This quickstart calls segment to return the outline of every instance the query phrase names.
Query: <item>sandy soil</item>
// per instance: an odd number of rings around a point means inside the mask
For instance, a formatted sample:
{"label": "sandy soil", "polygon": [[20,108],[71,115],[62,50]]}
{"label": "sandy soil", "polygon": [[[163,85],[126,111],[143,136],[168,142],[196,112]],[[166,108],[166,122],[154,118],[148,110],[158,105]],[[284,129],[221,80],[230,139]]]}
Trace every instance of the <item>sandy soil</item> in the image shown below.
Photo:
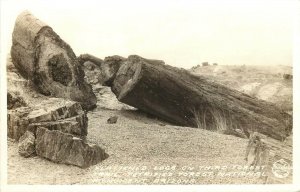
{"label": "sandy soil", "polygon": [[[265,170],[257,170],[253,176],[253,172],[246,169],[244,157],[245,150],[248,140],[195,128],[174,126],[119,102],[107,87],[99,86],[96,79],[93,88],[98,100],[96,109],[88,113],[89,122],[88,133],[88,141],[99,145],[109,154],[109,158],[98,164],[85,169],[63,164],[57,164],[40,157],[24,158],[18,155],[18,144],[8,139],[8,184],[14,184],[217,184],[221,183],[226,184],[258,184],[264,182],[263,177],[258,176]],[[231,82],[231,84],[237,85],[236,89],[242,87],[247,91],[258,93],[258,87],[269,85],[268,81],[286,83],[276,92],[284,92],[279,95],[282,100],[278,99],[273,101],[285,101],[291,107],[291,100],[286,99],[293,95],[290,92],[292,82],[283,81],[279,74],[271,74],[267,77],[263,78],[268,73],[253,68],[235,67],[231,68],[227,66],[222,68],[217,67],[200,68],[193,72],[203,75],[212,73],[211,79],[221,83]],[[16,90],[26,99],[28,104],[34,104],[43,97],[28,88],[28,82],[20,82],[19,77],[13,74],[14,69],[11,63],[9,77],[9,89]],[[116,124],[107,124],[107,119],[116,114],[119,118]],[[247,175],[238,175],[241,173],[247,173]],[[260,83],[258,86],[252,83]],[[243,72],[242,81],[240,76]]]}
{"label": "sandy soil", "polygon": [[[89,121],[89,127],[88,140],[99,145],[104,148],[109,155],[109,158],[98,164],[85,169],[62,164],[56,164],[40,157],[24,158],[18,155],[17,148],[17,144],[10,140],[8,142],[8,183],[11,184],[202,184],[225,183],[261,183],[264,181],[253,175],[243,176],[225,176],[221,173],[237,171],[236,165],[245,165],[244,156],[244,151],[248,140],[199,129],[173,126],[136,110],[110,110],[98,108],[88,113]],[[106,120],[113,115],[118,115],[119,117],[117,124],[107,124]]]}

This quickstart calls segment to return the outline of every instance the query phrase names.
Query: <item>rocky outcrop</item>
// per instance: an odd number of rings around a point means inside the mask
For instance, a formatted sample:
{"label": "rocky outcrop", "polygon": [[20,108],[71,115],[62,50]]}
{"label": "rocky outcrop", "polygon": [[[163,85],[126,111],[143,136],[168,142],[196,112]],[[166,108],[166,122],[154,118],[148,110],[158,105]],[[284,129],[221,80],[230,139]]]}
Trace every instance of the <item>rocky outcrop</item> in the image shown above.
{"label": "rocky outcrop", "polygon": [[100,147],[96,145],[92,145],[85,143],[81,138],[75,137],[71,134],[67,134],[60,131],[54,130],[49,130],[42,127],[38,127],[36,133],[36,153],[40,156],[49,159],[54,162],[75,165],[84,168],[96,164],[101,161],[108,157],[106,153]]}
{"label": "rocky outcrop", "polygon": [[35,138],[34,133],[30,132],[31,131],[26,131],[20,138],[18,145],[18,151],[21,156],[25,157],[29,157],[35,155]]}
{"label": "rocky outcrop", "polygon": [[12,61],[20,74],[31,81],[37,90],[44,95],[65,98],[80,102],[84,109],[90,109],[96,106],[96,96],[93,94],[91,86],[84,81],[84,73],[80,66],[76,56],[69,45],[62,40],[50,27],[30,14],[29,12],[25,11],[19,15],[16,21],[12,37],[12,42],[11,53]]}

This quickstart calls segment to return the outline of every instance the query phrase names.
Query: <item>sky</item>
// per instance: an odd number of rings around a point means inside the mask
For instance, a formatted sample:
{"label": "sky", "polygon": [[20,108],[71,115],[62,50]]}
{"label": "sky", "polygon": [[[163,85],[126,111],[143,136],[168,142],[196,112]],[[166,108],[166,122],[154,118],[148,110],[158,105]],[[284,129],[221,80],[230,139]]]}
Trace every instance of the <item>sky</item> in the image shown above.
{"label": "sky", "polygon": [[280,1],[272,0],[254,0],[250,1],[242,0],[219,0],[204,1],[188,0],[159,0],[145,1],[129,0],[123,1],[119,0],[101,1],[44,1],[30,0],[24,1],[2,0],[1,21],[4,28],[0,30],[5,32],[4,39],[8,51],[11,44],[11,35],[16,17],[24,10],[28,10],[34,15],[52,27],[56,33],[72,47],[76,55],[88,53],[103,59],[107,56],[118,55],[125,57],[132,54],[136,54],[146,58],[164,60],[167,64],[184,68],[190,68],[203,62],[216,63],[220,65],[292,65],[293,57],[294,13],[295,1],[284,0]]}

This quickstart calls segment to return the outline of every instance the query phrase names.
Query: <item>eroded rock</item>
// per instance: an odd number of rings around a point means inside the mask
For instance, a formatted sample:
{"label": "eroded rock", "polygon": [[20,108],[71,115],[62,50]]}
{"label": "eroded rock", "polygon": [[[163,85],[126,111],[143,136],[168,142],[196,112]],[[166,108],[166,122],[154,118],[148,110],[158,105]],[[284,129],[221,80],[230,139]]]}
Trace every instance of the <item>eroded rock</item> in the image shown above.
{"label": "eroded rock", "polygon": [[27,106],[26,102],[24,100],[19,93],[15,92],[7,92],[7,109],[15,109],[15,108]]}
{"label": "eroded rock", "polygon": [[18,147],[18,151],[21,156],[25,157],[29,157],[35,155],[35,138],[34,133],[30,132],[31,131],[26,131],[25,134],[22,135],[19,140]]}
{"label": "eroded rock", "polygon": [[60,131],[54,130],[49,130],[42,127],[38,127],[36,133],[36,153],[40,156],[49,159],[54,162],[67,164],[74,165],[84,168],[89,166],[94,165],[107,158],[107,155],[103,149],[96,145],[86,143],[81,139],[70,134],[64,133]]}
{"label": "eroded rock", "polygon": [[[55,127],[55,123],[56,124],[60,124],[56,127],[62,127],[60,130],[72,133],[82,134],[80,135],[85,136],[87,133],[87,117],[80,104],[76,102],[62,99],[58,98],[48,98],[48,99],[40,103],[33,107],[22,107],[12,110],[8,110],[8,137],[17,140],[31,127],[35,124],[43,122],[44,127]],[[57,121],[56,123],[53,121]],[[33,124],[32,126],[29,125]]]}
{"label": "eroded rock", "polygon": [[37,128],[40,127],[44,127],[48,129],[49,130],[58,130],[65,133],[69,133],[79,137],[83,137],[87,136],[88,119],[85,113],[83,113],[74,117],[69,118],[56,121],[52,121],[36,123],[33,123],[28,126],[28,130],[35,133]]}

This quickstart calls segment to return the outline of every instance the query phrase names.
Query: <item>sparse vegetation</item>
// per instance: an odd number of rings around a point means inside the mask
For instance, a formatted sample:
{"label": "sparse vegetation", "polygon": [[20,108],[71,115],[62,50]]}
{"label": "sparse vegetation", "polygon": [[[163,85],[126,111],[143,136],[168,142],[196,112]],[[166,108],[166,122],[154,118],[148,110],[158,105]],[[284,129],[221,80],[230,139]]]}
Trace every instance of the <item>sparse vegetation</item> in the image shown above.
{"label": "sparse vegetation", "polygon": [[199,108],[198,110],[194,107],[191,111],[193,115],[194,120],[197,127],[198,128],[214,131],[216,131],[224,134],[233,135],[244,138],[247,137],[245,133],[238,132],[237,130],[239,130],[239,126],[238,122],[234,120],[233,116],[227,111],[211,106],[208,107],[203,109],[204,108]]}

